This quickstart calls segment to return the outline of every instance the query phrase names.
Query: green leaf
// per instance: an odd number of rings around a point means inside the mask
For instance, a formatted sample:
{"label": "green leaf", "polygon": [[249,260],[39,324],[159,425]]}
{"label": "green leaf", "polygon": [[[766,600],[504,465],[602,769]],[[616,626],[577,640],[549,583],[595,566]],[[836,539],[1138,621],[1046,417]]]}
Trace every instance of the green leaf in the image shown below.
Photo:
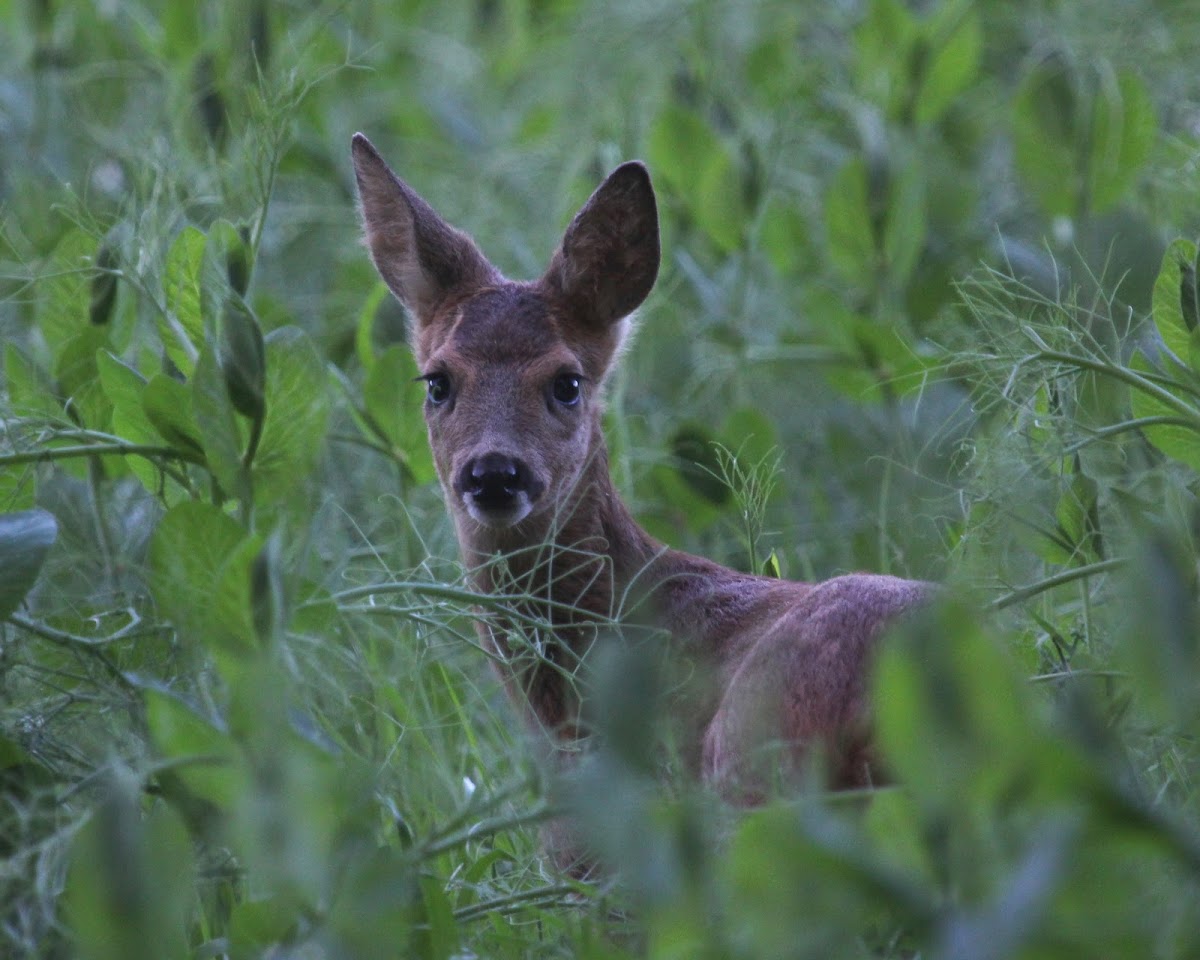
{"label": "green leaf", "polygon": [[164,758],[174,761],[191,761],[172,764],[172,770],[192,793],[225,809],[232,803],[241,784],[233,762],[235,758],[234,745],[227,732],[215,726],[174,695],[160,690],[146,689],[143,694],[145,700],[147,725],[156,748]]}
{"label": "green leaf", "polygon": [[1133,619],[1132,628],[1118,649],[1118,654],[1133,678],[1141,700],[1157,720],[1186,729],[1200,717],[1200,690],[1195,681],[1200,666],[1200,622],[1196,602],[1196,558],[1192,546],[1175,531],[1153,530],[1136,546],[1136,563],[1131,565],[1128,581],[1123,585],[1126,596],[1123,608]]}
{"label": "green leaf", "polygon": [[146,417],[160,435],[187,460],[203,461],[204,453],[198,428],[192,412],[192,394],[186,385],[165,374],[156,374],[149,381],[142,392],[142,405]]}
{"label": "green leaf", "polygon": [[107,401],[101,390],[99,396],[102,404],[88,403],[85,397],[86,389],[98,379],[96,352],[108,344],[108,328],[87,325],[75,336],[63,344],[56,358],[54,373],[60,394],[77,416],[88,426],[94,429],[102,429],[104,425],[102,418],[108,416]]}
{"label": "green leaf", "polygon": [[744,464],[751,465],[762,463],[776,454],[780,447],[778,435],[769,417],[758,408],[745,406],[734,409],[721,424],[720,442]]}
{"label": "green leaf", "polygon": [[250,572],[249,597],[249,607],[254,632],[260,644],[264,646],[277,641],[282,635],[287,617],[287,608],[282,570],[283,564],[281,538],[277,530],[269,537],[253,559]]}
{"label": "green leaf", "polygon": [[732,157],[722,144],[719,150],[711,154],[700,176],[697,191],[692,202],[692,211],[697,223],[720,249],[727,252],[737,249],[741,244],[745,214],[741,186],[739,182],[737,167]]}
{"label": "green leaf", "polygon": [[223,270],[230,287],[237,297],[243,297],[248,289],[252,271],[251,254],[248,243],[247,232],[244,228],[240,230],[227,220],[222,219],[215,222],[208,232],[208,249]]}
{"label": "green leaf", "polygon": [[733,157],[723,140],[696,111],[677,103],[669,103],[658,115],[647,136],[647,153],[650,164],[687,207],[695,221],[722,250],[731,250],[739,246],[744,218],[741,190]]}
{"label": "green leaf", "polygon": [[[331,889],[340,870],[334,855],[339,834],[350,842],[343,850],[355,849],[355,837],[344,834],[350,810],[361,809],[364,789],[368,796],[370,788],[348,757],[335,764],[329,754],[296,734],[288,721],[295,695],[280,664],[262,656],[247,660],[235,676],[231,672],[228,720],[231,733],[243,746],[240,761],[255,789],[244,791],[238,799],[230,826],[239,857],[255,880],[255,889],[265,896],[286,895],[296,903],[313,905]],[[374,845],[357,848],[361,855]]]}
{"label": "green leaf", "polygon": [[1188,362],[1192,370],[1200,373],[1200,327],[1196,328],[1192,332],[1189,338],[1189,347]]}
{"label": "green leaf", "polygon": [[[162,436],[149,419],[143,405],[143,396],[147,383],[140,373],[106,350],[97,352],[97,363],[102,389],[113,407],[111,432],[115,435],[133,444],[162,445]],[[125,458],[131,471],[148,491],[155,493],[170,490],[176,496],[181,488],[151,461],[139,455]]]}
{"label": "green leaf", "polygon": [[[926,125],[938,122],[957,97],[974,85],[977,76],[983,45],[983,31],[977,11],[972,8],[963,13],[960,5],[946,4],[943,8],[947,17],[954,16],[956,20],[944,27],[937,16],[930,24],[928,30],[934,41],[935,49],[925,72],[915,103],[915,119],[918,124]],[[940,33],[948,27],[949,32],[943,38]]]}
{"label": "green leaf", "polygon": [[715,523],[722,515],[721,508],[699,494],[683,479],[678,470],[666,465],[659,465],[650,470],[647,479],[649,485],[648,502],[656,509],[648,509],[641,518],[651,534],[662,539],[670,540],[678,536],[680,531],[698,533]]}
{"label": "green leaf", "polygon": [[1107,209],[1122,199],[1152,151],[1157,137],[1157,121],[1152,101],[1144,83],[1133,73],[1124,70],[1113,81],[1104,75],[1094,100],[1089,163],[1089,184],[1092,208],[1096,211]]}
{"label": "green leaf", "polygon": [[[259,624],[260,604],[256,604],[256,589],[259,579],[256,568],[265,545],[259,536],[248,536],[230,553],[217,572],[217,584],[214,596],[214,613],[220,628],[216,635],[221,641],[222,649],[238,657],[261,648],[265,638]],[[273,613],[274,617],[281,620],[283,612],[281,603]]]}
{"label": "green leaf", "polygon": [[118,284],[118,277],[114,271],[118,265],[116,249],[116,238],[111,235],[102,240],[94,261],[96,271],[91,280],[89,310],[89,320],[93,325],[106,326],[111,318],[116,299]]}
{"label": "green leaf", "polygon": [[238,297],[231,297],[226,301],[221,317],[219,361],[231,402],[237,411],[252,421],[261,421],[265,411],[266,366],[264,340],[260,325],[250,308]]}
{"label": "green leaf", "polygon": [[362,367],[369,373],[375,362],[375,353],[374,330],[376,317],[381,303],[390,295],[390,289],[380,280],[368,295],[359,313],[355,336],[355,347],[357,359]]}
{"label": "green leaf", "polygon": [[762,563],[759,575],[775,579],[782,579],[783,577],[781,562],[776,550],[772,549]]}
{"label": "green leaf", "polygon": [[214,348],[206,345],[200,354],[191,378],[192,408],[208,467],[226,493],[243,500],[249,497],[242,465],[242,450],[245,442]]}
{"label": "green leaf", "polygon": [[915,878],[919,877],[928,882],[932,882],[936,874],[929,850],[923,842],[921,811],[911,792],[901,789],[876,791],[865,813],[864,826],[879,853],[879,859],[895,869],[904,871]]}
{"label": "green leaf", "polygon": [[831,386],[858,402],[886,402],[889,397],[918,391],[927,383],[925,373],[933,360],[916,352],[913,345],[895,325],[846,311],[844,307],[832,304],[827,307],[829,315],[838,318],[827,336],[833,343],[843,345],[847,357],[856,358],[857,362],[830,364],[824,374]]}
{"label": "green leaf", "polygon": [[286,327],[273,331],[266,339],[267,384],[266,389],[266,414],[261,442],[254,464],[255,496],[257,502],[273,502],[294,492],[312,470],[325,439],[325,423],[329,410],[328,384],[323,363],[310,339],[298,328]]}
{"label": "green leaf", "polygon": [[918,23],[904,5],[896,0],[872,0],[866,16],[855,32],[855,73],[856,87],[866,99],[880,106],[891,117],[897,116],[909,88],[908,70],[911,54],[918,37]]}
{"label": "green leaf", "polygon": [[0,621],[6,620],[19,606],[35,583],[48,553],[57,538],[58,526],[53,515],[43,510],[37,509],[0,515]]}
{"label": "green leaf", "polygon": [[458,944],[458,927],[455,921],[452,906],[439,878],[428,877],[421,880],[421,888],[423,896],[424,921],[419,942],[423,940],[421,954],[429,960],[448,960],[454,954]]}
{"label": "green leaf", "polygon": [[30,762],[30,758],[26,751],[17,743],[6,735],[0,734],[0,773]]}
{"label": "green leaf", "polygon": [[184,960],[192,955],[188,947],[188,912],[192,903],[194,878],[191,842],[181,821],[171,808],[160,804],[143,814],[136,783],[122,782],[113,786],[92,817],[75,837],[65,892],[66,910],[78,955],[86,960],[127,960],[134,957],[154,957],[166,960]]}
{"label": "green leaf", "polygon": [[95,248],[95,238],[78,228],[73,228],[65,233],[54,250],[49,271],[36,285],[37,300],[36,325],[56,362],[65,346],[89,327],[90,281],[91,272],[88,267]]}
{"label": "green leaf", "polygon": [[20,352],[14,344],[10,343],[5,345],[5,385],[7,389],[7,400],[13,415],[35,419],[54,420],[62,419],[62,405],[54,396],[50,385],[37,367]]}
{"label": "green leaf", "polygon": [[832,263],[851,283],[868,286],[876,268],[876,248],[874,231],[868,200],[868,186],[866,166],[862,159],[854,158],[845,164],[834,177],[826,196],[825,219],[829,256]]}
{"label": "green leaf", "polygon": [[[803,813],[792,807],[776,806],[754,811],[742,819],[721,861],[730,891],[729,922],[733,941],[739,943],[740,955],[750,957],[824,957],[845,956],[844,945],[855,938],[855,924],[878,910],[872,885],[861,882],[856,861],[866,861],[865,855],[854,849],[857,841],[832,822],[814,828],[804,824]],[[835,852],[827,848],[836,843]]]}
{"label": "green leaf", "polygon": [[234,956],[267,956],[268,952],[266,948],[285,940],[300,921],[300,917],[294,903],[282,898],[265,898],[238,902],[233,906],[230,916],[230,938],[234,951]]}
{"label": "green leaf", "polygon": [[1072,477],[1070,484],[1060,497],[1055,509],[1057,528],[1054,539],[1044,539],[1043,556],[1057,563],[1076,563],[1093,561],[1101,559],[1100,551],[1101,539],[1098,523],[1098,487],[1093,479],[1077,471]]}
{"label": "green leaf", "polygon": [[1045,211],[1052,216],[1077,214],[1081,196],[1082,176],[1077,152],[1081,142],[1078,97],[1074,75],[1062,58],[1052,57],[1035,66],[1022,81],[1013,109],[1013,146],[1018,170]]}
{"label": "green leaf", "polygon": [[[249,566],[259,545],[244,546],[247,538],[242,529],[231,517],[209,504],[188,501],[171,508],[162,518],[152,538],[149,554],[149,587],[160,612],[176,626],[181,645],[243,652],[254,649],[251,637],[247,637],[244,624],[249,622],[248,598]],[[232,596],[222,590],[228,562],[241,547],[244,560],[245,597]]]}
{"label": "green leaf", "polygon": [[[981,628],[979,615],[963,606],[947,603],[923,615],[884,643],[876,671],[874,693],[880,743],[890,766],[922,802],[937,809],[970,802],[971,798],[995,799],[1019,779],[1037,758],[1036,736],[1030,722],[1033,712],[1026,689],[1001,646]],[[948,635],[956,639],[951,645],[943,641]]]}
{"label": "green leaf", "polygon": [[190,4],[173,4],[163,9],[161,24],[162,28],[163,52],[168,62],[177,63],[186,63],[198,48],[203,33],[200,26],[201,11]]}
{"label": "green leaf", "polygon": [[363,387],[363,399],[371,425],[391,448],[393,453],[405,466],[414,482],[424,484],[437,478],[429,446],[423,411],[423,390],[412,382],[418,371],[409,349],[402,345],[393,345],[380,354],[370,369]]}
{"label": "green leaf", "polygon": [[185,376],[190,376],[204,341],[201,289],[206,237],[201,231],[191,225],[181,231],[172,244],[167,256],[164,272],[164,290],[166,298],[166,315],[159,314],[158,322],[160,337],[170,359]]}
{"label": "green leaf", "polygon": [[[1164,454],[1200,472],[1200,433],[1195,428],[1182,424],[1156,424],[1142,427],[1142,431],[1148,440]],[[1135,418],[1162,417],[1180,417],[1180,412],[1157,397],[1136,388],[1130,391],[1131,408]],[[1140,373],[1155,373],[1155,369],[1142,354],[1135,352],[1130,361],[1130,367]],[[1181,390],[1176,395],[1183,399],[1188,399]]]}
{"label": "green leaf", "polygon": [[744,63],[745,75],[755,91],[774,109],[783,108],[796,95],[804,77],[794,59],[796,25],[787,22],[787,16],[781,8],[779,29],[766,32],[758,38],[758,44],[748,52]]}
{"label": "green leaf", "polygon": [[1164,255],[1152,292],[1152,313],[1155,325],[1165,345],[1183,364],[1190,361],[1192,332],[1197,329],[1195,321],[1196,274],[1198,251],[1196,243],[1179,237],[1169,245]]}
{"label": "green leaf", "polygon": [[23,466],[11,466],[0,468],[0,512],[15,512],[32,509],[36,501],[37,481],[36,465],[28,464]]}
{"label": "green leaf", "polygon": [[888,205],[883,228],[883,251],[886,264],[894,282],[901,286],[907,283],[917,263],[924,246],[926,234],[925,186],[920,163],[909,163],[889,184]]}
{"label": "green leaf", "polygon": [[151,427],[142,407],[142,397],[147,381],[138,371],[107,350],[100,350],[96,355],[97,366],[102,388],[115,410],[137,411],[142,417],[147,428]]}
{"label": "green leaf", "polygon": [[784,277],[794,276],[801,268],[811,253],[810,228],[803,216],[796,207],[776,199],[769,203],[763,215],[761,226],[760,243],[775,270]]}
{"label": "green leaf", "polygon": [[[430,942],[436,934],[424,923],[430,910],[438,911],[438,904],[428,904],[410,860],[388,847],[372,844],[372,848],[353,858],[338,876],[339,896],[334,899],[328,918],[328,927],[341,947],[338,955],[364,960],[391,960],[398,956],[430,960],[456,941],[456,936]],[[443,923],[441,912],[436,915],[435,923]]]}
{"label": "green leaf", "polygon": [[680,478],[693,492],[711,503],[719,506],[728,502],[731,496],[731,490],[723,480],[716,448],[716,438],[713,432],[700,423],[693,422],[681,425],[671,439],[671,450],[675,468]]}

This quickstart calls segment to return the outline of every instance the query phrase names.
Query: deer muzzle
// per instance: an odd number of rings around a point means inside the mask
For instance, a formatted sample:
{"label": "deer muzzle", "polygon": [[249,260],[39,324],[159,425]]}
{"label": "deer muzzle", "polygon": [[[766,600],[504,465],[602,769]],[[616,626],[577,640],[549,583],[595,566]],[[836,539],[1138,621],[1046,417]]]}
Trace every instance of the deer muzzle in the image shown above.
{"label": "deer muzzle", "polygon": [[453,487],[470,515],[477,521],[489,527],[500,528],[514,525],[529,515],[545,488],[525,463],[517,458],[497,452],[490,452],[468,461],[459,471]]}

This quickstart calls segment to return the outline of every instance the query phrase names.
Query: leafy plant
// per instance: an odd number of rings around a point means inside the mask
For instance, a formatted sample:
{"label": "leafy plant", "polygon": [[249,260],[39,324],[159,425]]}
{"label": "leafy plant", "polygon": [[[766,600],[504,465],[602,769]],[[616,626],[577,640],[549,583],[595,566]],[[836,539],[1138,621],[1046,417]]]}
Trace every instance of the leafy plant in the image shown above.
{"label": "leafy plant", "polygon": [[[774,4],[404,3],[286,9],[253,0],[244,4],[0,4],[0,832],[0,953],[6,956],[353,957],[1193,956],[1199,947],[1200,821],[1197,817],[1198,290],[1194,14],[1178,3],[1130,13],[1118,4],[1014,6],[881,0],[816,9]],[[556,778],[538,764],[470,623],[496,607],[465,588],[435,482],[401,316],[358,245],[347,143],[355,128],[398,146],[405,176],[517,276],[540,271],[565,219],[617,160],[647,157],[662,205],[665,269],[609,398],[614,473],[645,525],[664,540],[755,571],[814,578],[861,567],[943,580],[943,602],[887,640],[874,679],[878,732],[895,780],[862,795],[826,794],[816,776],[755,812],[730,810],[698,788],[672,749],[670,721],[689,666],[631,626],[576,667],[596,722],[597,749]],[[536,840],[566,810],[614,871],[586,884],[551,873]],[[529,656],[546,624],[528,622]]]}

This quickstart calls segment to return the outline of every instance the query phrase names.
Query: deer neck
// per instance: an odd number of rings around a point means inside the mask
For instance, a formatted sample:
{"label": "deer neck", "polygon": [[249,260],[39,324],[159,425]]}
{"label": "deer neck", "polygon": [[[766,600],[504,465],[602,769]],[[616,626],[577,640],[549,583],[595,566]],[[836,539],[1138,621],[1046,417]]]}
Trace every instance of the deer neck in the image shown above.
{"label": "deer neck", "polygon": [[[708,560],[664,547],[637,524],[612,483],[606,446],[597,419],[588,465],[569,497],[563,499],[554,518],[525,522],[504,530],[491,530],[456,511],[456,523],[461,550],[477,591],[510,596],[538,620],[561,629],[613,618],[649,623],[687,641],[700,652],[720,660],[727,656],[732,629],[747,607],[780,582],[742,574]],[[576,630],[564,629],[559,638],[574,647]]]}
{"label": "deer neck", "polygon": [[591,452],[577,484],[551,508],[510,528],[497,530],[481,525],[461,511],[456,511],[455,521],[461,551],[476,590],[509,595],[531,604],[541,604],[546,621],[556,625],[619,616],[624,592],[664,549],[636,524],[612,483],[606,446],[597,421],[594,425]]}

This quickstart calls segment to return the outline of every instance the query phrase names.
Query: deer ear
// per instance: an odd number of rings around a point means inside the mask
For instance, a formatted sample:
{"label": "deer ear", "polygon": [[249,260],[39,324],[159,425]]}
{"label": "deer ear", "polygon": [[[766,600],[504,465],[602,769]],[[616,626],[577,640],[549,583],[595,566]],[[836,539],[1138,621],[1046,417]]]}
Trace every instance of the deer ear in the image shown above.
{"label": "deer ear", "polygon": [[655,197],[649,174],[644,164],[634,161],[621,164],[596,190],[570,223],[542,281],[566,300],[573,314],[590,323],[606,327],[629,315],[642,303],[655,283],[660,260],[659,231]]}
{"label": "deer ear", "polygon": [[380,274],[395,295],[411,311],[419,326],[429,322],[437,305],[450,295],[465,292],[494,280],[499,275],[467,235],[449,225],[414,191],[394,174],[367,138],[359,132],[352,139],[352,153],[367,243],[373,260]]}

